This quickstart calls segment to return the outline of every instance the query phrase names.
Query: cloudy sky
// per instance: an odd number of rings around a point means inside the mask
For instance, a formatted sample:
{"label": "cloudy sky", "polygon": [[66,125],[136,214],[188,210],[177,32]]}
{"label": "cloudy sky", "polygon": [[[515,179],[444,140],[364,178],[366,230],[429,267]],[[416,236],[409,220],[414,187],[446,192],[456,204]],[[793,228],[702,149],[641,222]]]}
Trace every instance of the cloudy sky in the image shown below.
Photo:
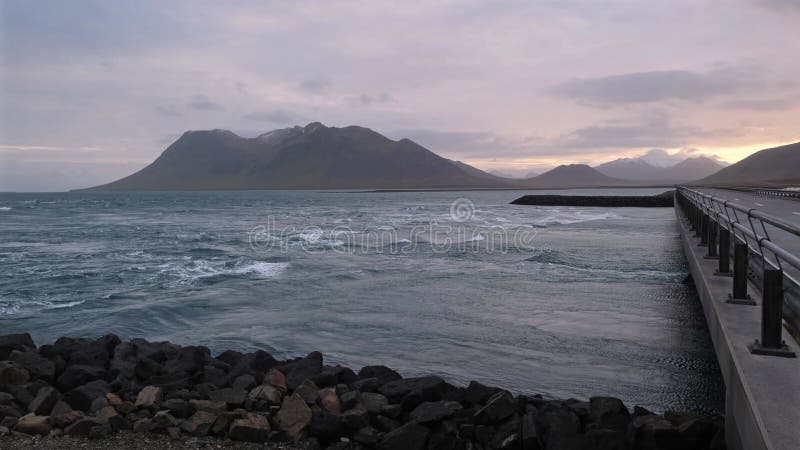
{"label": "cloudy sky", "polygon": [[330,126],[364,125],[394,138],[408,137],[449,158],[462,160],[482,168],[522,173],[573,161],[595,164],[657,148],[689,155],[709,154],[732,163],[761,148],[800,140],[800,0],[672,0],[665,2],[617,0],[362,2],[332,1],[231,2],[177,1],[0,1],[0,190],[61,190],[108,182],[145,166],[185,130],[225,128],[244,136],[318,120]]}

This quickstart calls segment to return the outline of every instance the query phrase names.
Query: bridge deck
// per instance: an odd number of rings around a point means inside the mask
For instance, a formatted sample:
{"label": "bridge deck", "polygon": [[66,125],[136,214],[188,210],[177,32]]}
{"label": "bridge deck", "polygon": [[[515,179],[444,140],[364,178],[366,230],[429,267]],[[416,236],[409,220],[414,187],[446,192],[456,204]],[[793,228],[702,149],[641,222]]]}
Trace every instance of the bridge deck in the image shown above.
{"label": "bridge deck", "polygon": [[[715,276],[716,261],[703,258],[707,249],[698,246],[699,240],[690,229],[680,208],[676,205],[685,253],[702,302],[709,329],[726,385],[726,432],[729,449],[800,449],[800,385],[800,358],[786,358],[750,354],[747,346],[759,337],[761,318],[761,300],[755,285],[749,289],[758,306],[725,303],[732,284],[731,278]],[[800,218],[800,201],[758,196],[741,192],[715,189],[702,189],[703,193],[730,200],[780,217],[796,224]],[[777,243],[796,254],[800,254],[800,239],[787,233],[772,236]],[[784,331],[784,337],[792,350],[800,354],[800,346]]]}

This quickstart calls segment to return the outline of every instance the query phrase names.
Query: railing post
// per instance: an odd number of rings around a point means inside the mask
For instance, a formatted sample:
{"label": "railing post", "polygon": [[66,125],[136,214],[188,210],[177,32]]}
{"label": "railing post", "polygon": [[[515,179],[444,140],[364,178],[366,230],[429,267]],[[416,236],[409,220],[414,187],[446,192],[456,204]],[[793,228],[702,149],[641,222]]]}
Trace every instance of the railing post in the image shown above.
{"label": "railing post", "polygon": [[701,214],[701,210],[699,206],[695,206],[695,212],[694,216],[695,222],[693,228],[695,231],[695,237],[700,237],[702,234],[701,230],[702,226],[701,221],[702,223]]}
{"label": "railing post", "polygon": [[754,354],[789,357],[795,357],[795,353],[790,351],[782,339],[783,276],[783,270],[765,267],[763,274],[763,291],[761,331],[761,341],[757,340],[748,346],[750,352]]}
{"label": "railing post", "polygon": [[711,259],[717,259],[717,237],[719,226],[718,222],[714,220],[709,221],[707,237],[708,250],[706,258]]}
{"label": "railing post", "polygon": [[730,231],[724,227],[720,226],[719,233],[719,261],[717,275],[729,276],[731,275],[730,268]]}
{"label": "railing post", "polygon": [[705,212],[703,212],[701,216],[700,235],[701,241],[699,245],[704,246],[709,245],[709,241],[710,215]]}
{"label": "railing post", "polygon": [[755,303],[751,298],[747,292],[747,281],[748,247],[746,243],[735,242],[734,249],[733,292],[729,294],[728,303],[755,305]]}

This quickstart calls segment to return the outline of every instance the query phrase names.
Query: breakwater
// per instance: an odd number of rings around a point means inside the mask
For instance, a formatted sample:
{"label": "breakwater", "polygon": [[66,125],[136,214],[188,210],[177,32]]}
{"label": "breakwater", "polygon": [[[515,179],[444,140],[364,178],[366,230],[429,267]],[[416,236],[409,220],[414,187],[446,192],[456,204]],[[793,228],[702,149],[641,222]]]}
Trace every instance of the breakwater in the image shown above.
{"label": "breakwater", "polygon": [[255,442],[291,442],[303,448],[453,449],[717,449],[724,448],[723,419],[689,412],[667,412],[661,416],[638,406],[631,410],[617,398],[598,396],[587,401],[550,399],[537,395],[519,395],[475,382],[457,387],[436,376],[405,378],[386,366],[365,366],[357,372],[346,367],[326,365],[322,353],[313,352],[304,357],[279,361],[265,351],[245,353],[230,350],[213,357],[208,348],[134,339],[124,342],[112,334],[97,339],[63,338],[37,348],[29,334],[0,335],[0,444],[5,436],[39,435],[57,439],[62,435],[103,439],[119,431],[165,434],[177,439],[216,435],[232,440]]}
{"label": "breakwater", "polygon": [[668,191],[661,194],[649,196],[597,196],[593,195],[589,196],[567,195],[526,195],[513,200],[511,204],[522,205],[555,206],[607,207],[673,207],[674,199],[674,191]]}

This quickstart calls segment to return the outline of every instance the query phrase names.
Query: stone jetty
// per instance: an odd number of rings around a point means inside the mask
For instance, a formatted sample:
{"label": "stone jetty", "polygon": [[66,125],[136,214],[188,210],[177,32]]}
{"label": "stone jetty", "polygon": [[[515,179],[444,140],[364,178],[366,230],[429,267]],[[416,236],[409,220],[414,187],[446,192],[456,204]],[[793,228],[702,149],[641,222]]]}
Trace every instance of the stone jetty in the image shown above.
{"label": "stone jetty", "polygon": [[523,205],[554,206],[610,207],[673,207],[674,199],[674,191],[668,191],[661,194],[650,196],[590,196],[556,195],[527,195],[517,198],[510,204]]}
{"label": "stone jetty", "polygon": [[322,353],[313,352],[304,357],[280,361],[265,351],[245,353],[229,350],[213,357],[207,347],[132,339],[126,342],[111,334],[95,339],[61,337],[53,343],[36,347],[29,334],[0,335],[0,446],[33,435],[40,442],[115,439],[115,435],[161,435],[178,442],[212,436],[228,440],[261,443],[288,443],[295,448],[410,450],[435,449],[541,449],[676,450],[725,448],[723,419],[687,412],[655,414],[637,406],[631,410],[617,398],[597,396],[587,400],[561,400],[519,395],[472,381],[468,386],[455,386],[436,376],[405,378],[388,367],[376,365],[355,369],[325,364]]}

